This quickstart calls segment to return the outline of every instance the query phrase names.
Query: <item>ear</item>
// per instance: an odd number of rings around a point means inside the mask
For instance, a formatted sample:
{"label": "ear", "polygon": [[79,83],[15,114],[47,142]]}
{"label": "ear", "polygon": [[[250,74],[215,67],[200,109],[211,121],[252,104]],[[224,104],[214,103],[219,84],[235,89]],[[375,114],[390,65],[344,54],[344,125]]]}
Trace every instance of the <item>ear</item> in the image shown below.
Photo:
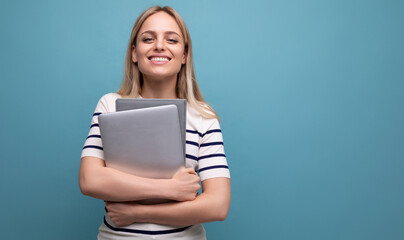
{"label": "ear", "polygon": [[182,64],[185,64],[187,59],[187,50],[185,50],[182,58]]}
{"label": "ear", "polygon": [[133,44],[132,46],[132,61],[135,63],[137,63],[138,60],[137,59],[135,46]]}

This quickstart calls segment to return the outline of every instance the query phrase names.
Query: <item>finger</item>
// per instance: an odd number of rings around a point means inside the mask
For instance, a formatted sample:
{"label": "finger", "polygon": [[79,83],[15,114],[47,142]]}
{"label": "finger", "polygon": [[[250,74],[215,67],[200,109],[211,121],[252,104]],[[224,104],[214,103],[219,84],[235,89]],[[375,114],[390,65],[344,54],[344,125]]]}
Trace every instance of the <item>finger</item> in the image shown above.
{"label": "finger", "polygon": [[185,172],[196,175],[196,173],[194,169],[195,168],[186,168],[185,170],[187,171]]}

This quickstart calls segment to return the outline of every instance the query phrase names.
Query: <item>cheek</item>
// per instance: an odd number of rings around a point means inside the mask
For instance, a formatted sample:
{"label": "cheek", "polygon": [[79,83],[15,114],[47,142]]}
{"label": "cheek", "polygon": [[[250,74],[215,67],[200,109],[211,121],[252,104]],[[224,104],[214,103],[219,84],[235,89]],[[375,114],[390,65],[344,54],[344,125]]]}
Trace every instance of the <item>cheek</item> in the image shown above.
{"label": "cheek", "polygon": [[137,61],[138,59],[137,63],[139,70],[142,72],[144,68],[145,64],[147,64],[148,59],[144,56],[146,56],[144,52],[141,50],[137,52],[136,51]]}
{"label": "cheek", "polygon": [[150,51],[150,46],[148,46],[142,43],[138,43],[138,46],[136,50],[136,56],[138,60],[142,60],[146,56],[148,51]]}
{"label": "cheek", "polygon": [[176,58],[180,60],[178,61],[182,62],[180,63],[183,64],[185,63],[185,53],[183,49],[178,49],[178,51],[176,51]]}
{"label": "cheek", "polygon": [[147,68],[146,69],[145,62],[143,61],[139,61],[137,62],[138,70],[142,73],[144,73]]}
{"label": "cheek", "polygon": [[136,54],[136,58],[137,56],[138,61],[144,61],[144,59],[145,53],[141,51],[137,51]]}

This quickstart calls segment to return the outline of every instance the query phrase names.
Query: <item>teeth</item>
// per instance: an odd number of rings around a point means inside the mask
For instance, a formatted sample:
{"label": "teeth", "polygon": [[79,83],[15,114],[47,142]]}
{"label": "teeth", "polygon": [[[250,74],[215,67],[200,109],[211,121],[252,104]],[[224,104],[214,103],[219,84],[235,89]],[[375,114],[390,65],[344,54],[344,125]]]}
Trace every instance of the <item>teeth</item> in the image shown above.
{"label": "teeth", "polygon": [[154,57],[149,60],[154,61],[160,61],[161,62],[162,61],[167,62],[170,60],[168,58],[160,57]]}

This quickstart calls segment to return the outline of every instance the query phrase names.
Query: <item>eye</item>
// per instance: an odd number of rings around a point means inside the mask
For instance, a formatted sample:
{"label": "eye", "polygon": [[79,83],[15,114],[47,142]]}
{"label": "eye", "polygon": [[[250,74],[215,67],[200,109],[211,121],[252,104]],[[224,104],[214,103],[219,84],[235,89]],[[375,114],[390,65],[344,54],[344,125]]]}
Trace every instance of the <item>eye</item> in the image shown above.
{"label": "eye", "polygon": [[170,37],[167,41],[171,43],[178,43],[178,40],[171,38]]}
{"label": "eye", "polygon": [[146,37],[142,38],[142,41],[146,43],[149,43],[153,41],[153,38],[151,37]]}

